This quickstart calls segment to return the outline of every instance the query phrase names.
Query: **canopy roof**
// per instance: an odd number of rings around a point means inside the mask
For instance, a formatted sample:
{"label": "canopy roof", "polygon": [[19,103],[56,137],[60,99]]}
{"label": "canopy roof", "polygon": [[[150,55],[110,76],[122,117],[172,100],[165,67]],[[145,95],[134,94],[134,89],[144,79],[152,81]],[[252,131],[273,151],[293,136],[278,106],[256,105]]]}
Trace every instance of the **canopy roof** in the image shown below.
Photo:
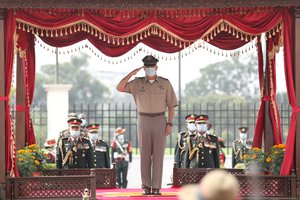
{"label": "canopy roof", "polygon": [[242,0],[185,0],[184,1],[180,0],[146,0],[142,1],[138,0],[130,0],[126,1],[122,0],[87,0],[83,1],[61,0],[59,2],[56,0],[39,1],[33,0],[16,0],[12,1],[6,0],[4,2],[0,2],[0,8],[79,8],[114,9],[164,9],[181,8],[210,7],[214,8],[241,7],[255,7],[257,6],[262,7],[291,6],[300,6],[300,0],[252,0],[248,1]]}

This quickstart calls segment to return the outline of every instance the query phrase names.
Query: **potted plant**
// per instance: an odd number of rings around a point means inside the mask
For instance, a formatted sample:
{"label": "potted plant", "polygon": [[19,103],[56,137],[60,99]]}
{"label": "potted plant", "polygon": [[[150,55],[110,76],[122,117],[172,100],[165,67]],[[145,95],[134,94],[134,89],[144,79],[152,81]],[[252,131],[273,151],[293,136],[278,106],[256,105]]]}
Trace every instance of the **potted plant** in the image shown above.
{"label": "potted plant", "polygon": [[34,144],[27,146],[23,149],[18,150],[17,155],[17,166],[20,176],[24,176],[26,177],[31,176],[35,176],[35,175],[37,171],[39,175],[40,174],[44,171],[44,165],[45,155],[44,150]]}
{"label": "potted plant", "polygon": [[272,175],[279,175],[280,173],[281,168],[284,156],[285,150],[285,144],[277,144],[279,145],[274,145],[271,150],[271,152],[268,158],[267,157],[267,161],[269,164],[269,174]]}
{"label": "potted plant", "polygon": [[268,170],[265,153],[259,148],[251,148],[248,152],[248,153],[243,156],[242,159],[244,160],[245,166],[245,171],[246,173],[265,174]]}

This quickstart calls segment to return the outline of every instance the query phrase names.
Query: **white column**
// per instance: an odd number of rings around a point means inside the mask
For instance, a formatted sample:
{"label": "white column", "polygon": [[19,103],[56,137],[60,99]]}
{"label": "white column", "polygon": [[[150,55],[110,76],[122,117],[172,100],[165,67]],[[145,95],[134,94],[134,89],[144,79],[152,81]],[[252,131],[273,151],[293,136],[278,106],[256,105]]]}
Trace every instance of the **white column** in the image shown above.
{"label": "white column", "polygon": [[47,138],[53,138],[58,139],[59,133],[62,130],[67,128],[68,126],[67,122],[67,118],[69,110],[69,92],[72,86],[73,85],[59,85],[54,84],[52,85],[43,85],[47,93]]}

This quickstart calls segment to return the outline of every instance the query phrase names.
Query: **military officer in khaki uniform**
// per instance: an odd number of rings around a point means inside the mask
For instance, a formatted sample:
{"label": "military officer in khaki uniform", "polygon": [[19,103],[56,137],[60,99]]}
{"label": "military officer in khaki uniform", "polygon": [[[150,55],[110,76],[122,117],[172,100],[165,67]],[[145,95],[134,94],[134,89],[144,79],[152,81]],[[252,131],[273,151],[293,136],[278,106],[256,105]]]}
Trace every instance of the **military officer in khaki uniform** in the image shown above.
{"label": "military officer in khaki uniform", "polygon": [[191,135],[195,135],[197,132],[197,131],[195,123],[195,114],[190,114],[185,117],[186,123],[186,131],[182,132],[179,133],[175,147],[175,162],[178,168],[184,168],[185,153],[186,149],[187,137]]}
{"label": "military officer in khaki uniform", "polygon": [[87,128],[92,145],[93,152],[94,166],[92,167],[97,168],[110,168],[110,160],[109,145],[103,140],[99,138],[99,131],[100,125],[95,123],[89,125],[87,125]]}
{"label": "military officer in khaki uniform", "polygon": [[[144,190],[143,194],[147,195],[151,194],[160,195],[160,191],[162,178],[163,162],[166,135],[167,137],[171,132],[171,128],[173,125],[174,111],[176,106],[178,105],[176,96],[172,86],[169,80],[156,75],[158,58],[157,59],[149,55],[143,58],[144,66],[136,69],[131,72],[121,80],[117,86],[117,90],[121,92],[126,92],[132,94],[136,103],[138,112],[137,126],[141,163],[141,170],[142,186]],[[142,69],[144,69],[146,76],[129,81],[129,79]],[[166,120],[165,113],[167,107],[168,109],[168,120]]]}
{"label": "military officer in khaki uniform", "polygon": [[241,163],[243,163],[242,157],[248,152],[252,145],[252,141],[248,139],[247,140],[248,127],[240,127],[239,130],[239,134],[240,138],[232,143],[232,168],[234,168],[236,164]]}

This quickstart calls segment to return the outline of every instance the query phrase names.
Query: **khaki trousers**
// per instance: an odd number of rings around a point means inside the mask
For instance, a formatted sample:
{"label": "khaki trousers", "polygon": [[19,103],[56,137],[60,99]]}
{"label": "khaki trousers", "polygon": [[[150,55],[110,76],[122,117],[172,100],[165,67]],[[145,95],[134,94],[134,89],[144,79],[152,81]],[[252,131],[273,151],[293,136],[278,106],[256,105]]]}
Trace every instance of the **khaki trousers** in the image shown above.
{"label": "khaki trousers", "polygon": [[141,173],[142,185],[152,188],[160,189],[161,187],[163,167],[164,152],[166,140],[165,127],[166,129],[166,119],[164,115],[153,117],[144,116],[138,115],[137,123],[138,139],[139,146],[140,152],[140,161]]}

